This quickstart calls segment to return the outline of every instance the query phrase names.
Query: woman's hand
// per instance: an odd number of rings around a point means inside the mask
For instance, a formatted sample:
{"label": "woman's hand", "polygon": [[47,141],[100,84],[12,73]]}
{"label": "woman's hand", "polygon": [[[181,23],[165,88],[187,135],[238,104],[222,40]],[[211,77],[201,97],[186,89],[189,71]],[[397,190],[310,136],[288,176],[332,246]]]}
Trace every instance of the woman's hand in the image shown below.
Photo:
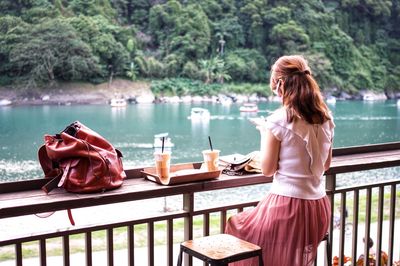
{"label": "woman's hand", "polygon": [[248,118],[249,121],[257,127],[265,125],[266,121],[264,117],[260,116],[262,117]]}
{"label": "woman's hand", "polygon": [[266,122],[265,118],[261,116],[262,117],[249,118],[249,121],[254,125],[255,125],[257,130],[259,130],[261,135],[263,135],[265,132],[266,128],[265,126]]}

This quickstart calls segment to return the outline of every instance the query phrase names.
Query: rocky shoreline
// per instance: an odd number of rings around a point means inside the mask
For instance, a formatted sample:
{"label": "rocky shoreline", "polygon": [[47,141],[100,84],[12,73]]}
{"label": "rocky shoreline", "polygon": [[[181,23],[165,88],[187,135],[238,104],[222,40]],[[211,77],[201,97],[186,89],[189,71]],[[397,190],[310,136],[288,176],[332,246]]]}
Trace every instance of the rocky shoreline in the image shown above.
{"label": "rocky shoreline", "polygon": [[[149,82],[134,82],[126,80],[119,79],[112,81],[112,85],[105,83],[96,85],[85,83],[78,83],[58,84],[50,89],[25,90],[9,88],[4,87],[0,88],[0,106],[10,105],[14,106],[29,105],[75,105],[88,104],[95,105],[108,104],[112,98],[123,98],[132,103],[143,102],[149,103],[172,102],[218,102],[222,103],[231,102],[255,102],[278,101],[280,100],[273,97],[268,98],[255,95],[236,95],[236,94],[212,96],[213,97],[202,96],[168,97],[156,98],[151,91]],[[334,94],[329,92],[325,96],[329,104],[338,100],[362,100],[369,101],[393,99],[400,99],[400,92],[387,94],[364,90],[355,95],[350,95],[346,93]]]}

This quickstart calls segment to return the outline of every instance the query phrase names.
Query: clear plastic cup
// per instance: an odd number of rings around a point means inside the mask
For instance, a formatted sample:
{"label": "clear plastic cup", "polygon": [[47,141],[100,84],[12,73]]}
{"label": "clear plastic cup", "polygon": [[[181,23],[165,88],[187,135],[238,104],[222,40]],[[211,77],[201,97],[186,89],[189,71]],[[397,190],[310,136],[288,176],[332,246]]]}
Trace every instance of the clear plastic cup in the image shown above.
{"label": "clear plastic cup", "polygon": [[169,179],[170,173],[170,168],[171,156],[170,152],[155,152],[154,155],[155,162],[156,168],[156,172],[160,179]]}
{"label": "clear plastic cup", "polygon": [[220,150],[204,150],[203,152],[202,150],[204,162],[208,171],[215,171],[219,170],[219,166],[218,168],[219,162],[219,156]]}

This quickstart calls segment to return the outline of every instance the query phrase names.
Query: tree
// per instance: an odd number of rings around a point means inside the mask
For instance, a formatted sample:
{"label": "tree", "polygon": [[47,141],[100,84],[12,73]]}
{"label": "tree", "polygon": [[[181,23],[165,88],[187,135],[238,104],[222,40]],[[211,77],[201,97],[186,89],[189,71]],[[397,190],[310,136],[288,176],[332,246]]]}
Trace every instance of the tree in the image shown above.
{"label": "tree", "polygon": [[339,78],[335,75],[334,70],[332,66],[332,62],[322,53],[316,52],[311,53],[306,53],[306,57],[312,70],[312,75],[317,81],[322,91],[326,89],[334,87],[336,85],[341,84]]}
{"label": "tree", "polygon": [[57,79],[68,80],[77,80],[90,78],[98,74],[98,70],[97,59],[91,53],[90,47],[80,40],[73,28],[60,19],[51,19],[37,25],[23,34],[19,42],[15,43],[14,47],[10,52],[10,63],[19,71],[19,75],[25,78],[31,86],[45,83],[53,82]]}
{"label": "tree", "polygon": [[267,77],[266,71],[267,67],[267,62],[263,56],[258,50],[254,49],[236,49],[228,52],[225,58],[226,66],[230,75],[234,80],[241,81],[245,81],[256,82],[265,81]]}
{"label": "tree", "polygon": [[14,64],[10,63],[10,53],[17,43],[24,42],[23,35],[28,27],[29,26],[18,17],[7,15],[0,18],[0,62],[2,62],[0,65],[0,77],[1,83],[9,84],[19,71]]}
{"label": "tree", "polygon": [[126,74],[129,78],[131,78],[132,81],[135,81],[137,77],[139,72],[138,67],[134,62],[131,62],[130,67],[127,71]]}
{"label": "tree", "polygon": [[69,2],[68,9],[69,9],[75,14],[79,15],[79,14],[91,16],[102,15],[109,18],[112,18],[116,16],[116,12],[112,7],[109,1],[107,0],[70,0]]}
{"label": "tree", "polygon": [[245,38],[242,26],[239,22],[237,17],[231,16],[233,17],[227,17],[212,23],[211,24],[214,33],[211,45],[213,47],[212,51],[217,51],[220,45],[219,42],[222,38],[225,42],[225,50],[235,49],[244,45],[245,43]]}
{"label": "tree", "polygon": [[169,36],[170,41],[170,51],[179,55],[181,55],[184,61],[193,60],[197,60],[205,56],[210,44],[211,37],[210,30],[207,18],[199,5],[190,5],[183,9],[181,15],[176,21],[176,27],[172,36]]}
{"label": "tree", "polygon": [[264,18],[267,13],[267,6],[263,0],[243,0],[243,4],[240,8],[239,20],[240,20],[243,26],[244,31],[246,35],[246,48],[255,48],[262,49],[265,43],[267,37],[268,31],[264,30],[265,22]]}
{"label": "tree", "polygon": [[304,29],[294,21],[289,21],[288,23],[278,24],[273,27],[269,36],[270,42],[269,56],[274,57],[278,57],[285,54],[293,54],[306,51],[309,48],[310,40]]}
{"label": "tree", "polygon": [[102,16],[95,16],[93,17],[80,15],[82,16],[74,17],[68,20],[71,25],[75,28],[80,38],[91,47],[93,54],[99,58],[99,63],[101,66],[102,71],[102,76],[113,75],[125,75],[126,64],[130,63],[130,56],[125,44],[129,41],[127,40],[118,41],[117,37],[121,28],[110,23],[107,19]]}
{"label": "tree", "polygon": [[230,80],[231,76],[229,75],[224,61],[218,57],[214,57],[209,60],[200,60],[199,63],[202,72],[205,80],[204,81],[205,84],[209,84],[215,81],[222,83],[226,80]]}

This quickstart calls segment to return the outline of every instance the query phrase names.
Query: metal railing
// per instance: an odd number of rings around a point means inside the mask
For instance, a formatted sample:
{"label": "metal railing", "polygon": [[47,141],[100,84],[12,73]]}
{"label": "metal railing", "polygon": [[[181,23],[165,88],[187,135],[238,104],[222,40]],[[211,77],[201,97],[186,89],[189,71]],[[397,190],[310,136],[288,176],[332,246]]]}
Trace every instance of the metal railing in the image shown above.
{"label": "metal railing", "polygon": [[[251,201],[206,208],[195,208],[196,193],[221,189],[271,183],[271,179],[258,174],[247,177],[221,177],[220,180],[206,181],[174,187],[161,187],[139,178],[141,169],[134,169],[126,172],[136,183],[127,185],[131,190],[126,189],[119,194],[115,193],[108,198],[106,193],[104,197],[82,196],[72,200],[70,195],[66,195],[68,205],[61,198],[57,206],[51,201],[43,203],[35,201],[36,194],[31,192],[18,193],[13,191],[5,193],[0,184],[0,218],[24,219],[23,215],[65,209],[66,207],[75,208],[146,199],[161,198],[180,194],[182,207],[180,210],[161,212],[157,214],[145,215],[139,218],[124,218],[109,222],[53,229],[48,232],[34,232],[21,236],[0,237],[0,259],[6,257],[4,254],[13,253],[10,258],[14,260],[16,265],[23,265],[29,254],[24,248],[33,241],[38,248],[38,265],[50,265],[48,261],[53,254],[48,254],[52,248],[54,239],[61,239],[61,251],[58,255],[64,265],[76,265],[73,261],[73,254],[84,254],[80,259],[79,265],[99,265],[94,259],[99,239],[104,239],[104,252],[102,253],[101,265],[121,265],[117,260],[116,252],[122,250],[126,256],[123,265],[174,265],[178,254],[177,243],[198,237],[223,232],[228,216],[254,206],[259,202]],[[350,172],[400,166],[400,143],[383,144],[334,150],[333,165],[326,175],[326,189],[332,203],[332,214],[337,207],[340,211],[338,223],[339,230],[335,230],[335,220],[332,216],[329,238],[330,248],[326,252],[331,257],[337,255],[339,265],[344,265],[345,256],[350,256],[354,266],[361,249],[367,258],[363,265],[368,265],[369,250],[367,245],[360,247],[360,230],[363,229],[362,237],[370,238],[371,232],[371,219],[373,212],[377,226],[376,241],[377,261],[380,262],[383,241],[386,241],[388,260],[388,265],[392,265],[396,251],[394,244],[396,231],[395,222],[399,218],[399,198],[396,187],[400,185],[400,176],[395,179],[337,188],[337,175]],[[2,199],[14,201],[13,196],[18,195],[22,200],[32,194],[32,202],[22,211],[15,206],[1,206]],[[346,255],[347,239],[352,239],[350,253]],[[186,256],[183,265],[193,265],[192,259]],[[351,233],[346,232],[345,223],[352,222]],[[383,222],[388,225],[388,230],[383,230]],[[335,232],[339,234],[339,238],[334,237]],[[76,243],[81,247],[77,252]],[[89,197],[94,203],[87,202]],[[10,253],[10,247],[15,251]],[[152,187],[147,192],[147,187]],[[140,197],[134,197],[139,193]]]}

